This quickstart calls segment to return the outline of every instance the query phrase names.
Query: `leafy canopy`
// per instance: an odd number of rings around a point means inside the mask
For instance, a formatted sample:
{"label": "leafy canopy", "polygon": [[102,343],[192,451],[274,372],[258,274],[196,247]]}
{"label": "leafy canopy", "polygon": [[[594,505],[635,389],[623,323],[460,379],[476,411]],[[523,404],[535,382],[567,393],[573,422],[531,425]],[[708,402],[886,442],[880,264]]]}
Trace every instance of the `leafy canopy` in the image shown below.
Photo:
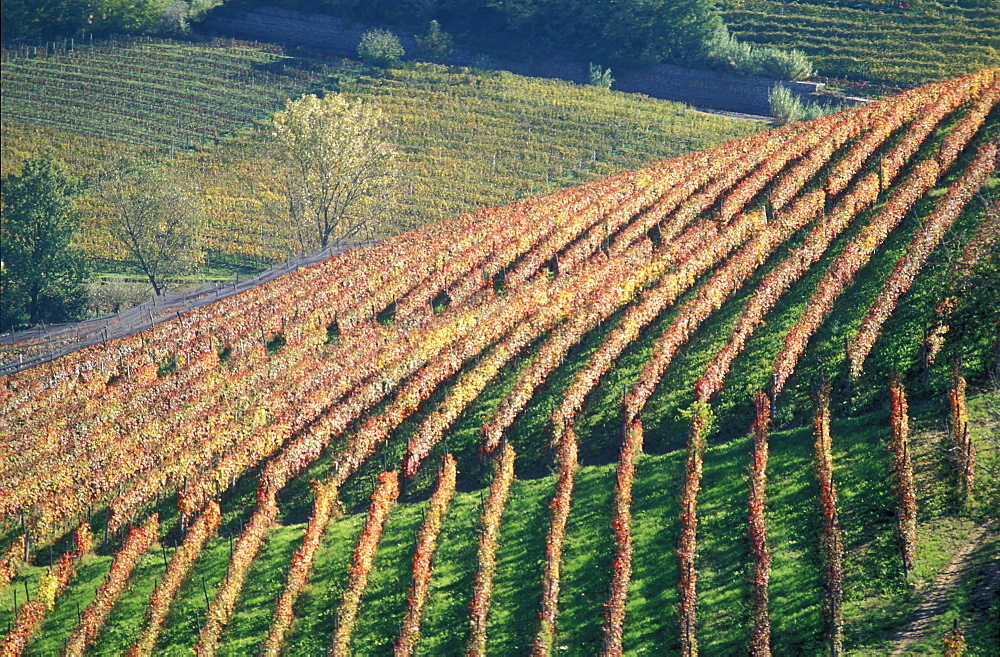
{"label": "leafy canopy", "polygon": [[282,168],[281,188],[277,192],[287,210],[294,239],[303,253],[325,248],[330,244],[357,234],[370,220],[384,211],[390,195],[395,173],[396,148],[383,137],[384,125],[382,110],[359,101],[349,101],[340,95],[321,97],[310,94],[286,102],[285,109],[274,114],[271,127],[275,155]]}
{"label": "leafy canopy", "polygon": [[69,36],[85,33],[99,34],[120,33],[140,33],[151,29],[165,13],[171,0],[4,0],[0,8],[2,31],[4,37]]}
{"label": "leafy canopy", "polygon": [[170,283],[195,269],[203,260],[201,241],[203,216],[195,197],[182,182],[166,179],[163,174],[147,167],[132,167],[124,165],[103,183],[97,193],[111,238],[128,254],[126,260],[146,277],[156,295],[161,294]]}
{"label": "leafy canopy", "polygon": [[78,319],[82,314],[86,296],[83,283],[87,276],[86,262],[82,251],[73,245],[73,238],[80,225],[80,218],[71,199],[76,193],[76,184],[50,155],[27,159],[20,175],[7,175],[2,182],[2,219],[0,225],[0,330],[11,330],[41,323],[56,323]]}

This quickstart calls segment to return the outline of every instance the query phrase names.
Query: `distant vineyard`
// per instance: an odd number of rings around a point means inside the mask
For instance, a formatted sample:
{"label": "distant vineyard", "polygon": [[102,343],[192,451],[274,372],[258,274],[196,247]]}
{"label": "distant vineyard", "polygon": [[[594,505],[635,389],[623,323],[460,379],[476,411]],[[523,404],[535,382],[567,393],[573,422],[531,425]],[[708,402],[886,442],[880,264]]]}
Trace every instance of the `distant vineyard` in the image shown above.
{"label": "distant vineyard", "polygon": [[913,8],[889,7],[854,8],[815,0],[803,2],[787,2],[780,0],[748,0],[737,8],[724,12],[724,19],[731,31],[741,39],[752,42],[798,48],[809,55],[819,75],[905,88],[970,73],[983,67],[1000,65],[1000,10],[997,6],[965,7],[958,5],[943,7],[916,1]]}
{"label": "distant vineyard", "polygon": [[[157,156],[181,178],[197,180],[210,222],[205,235],[212,263],[260,267],[285,258],[290,247],[280,236],[280,218],[263,216],[251,188],[265,189],[275,169],[262,155],[260,141],[246,130],[281,106],[284,99],[320,89],[336,90],[382,104],[394,128],[393,137],[404,154],[396,200],[383,225],[374,227],[375,234],[393,233],[431,221],[604,177],[654,160],[707,148],[761,129],[761,122],[726,118],[688,110],[682,105],[554,81],[525,78],[504,73],[457,71],[431,66],[394,71],[382,78],[365,77],[358,63],[295,57],[266,46],[227,41],[199,44],[164,41],[104,42],[53,55],[6,52],[3,66],[3,172],[12,172],[26,156],[51,146],[85,179],[105,170],[116,156],[128,153],[141,158]],[[115,262],[122,257],[109,249],[101,226],[91,221],[81,240],[92,255]]]}
{"label": "distant vineyard", "polygon": [[283,65],[287,58],[276,48],[233,42],[219,42],[210,46],[155,40],[99,42],[50,55],[33,48],[5,51],[2,72],[5,118],[65,128],[127,143],[172,148],[192,146],[261,119],[280,107],[286,98],[301,94],[330,74],[321,67],[312,72],[305,68]]}
{"label": "distant vineyard", "polygon": [[[985,70],[805,123],[797,123],[554,193],[445,219],[312,265],[137,333],[4,378],[0,391],[0,517],[4,648],[57,652],[68,635],[74,649],[140,655],[174,651],[311,654],[446,654],[739,653],[751,644],[787,654],[872,646],[857,602],[871,596],[901,604],[907,572],[941,566],[939,553],[898,547],[896,521],[914,514],[904,472],[889,482],[888,467],[907,468],[904,385],[952,403],[952,424],[968,428],[964,381],[996,367],[994,345],[960,331],[964,307],[978,302],[974,286],[956,286],[950,258],[961,247],[965,275],[972,278],[997,237],[994,210],[972,199],[997,193],[1000,69]],[[979,503],[973,473],[979,436],[955,429],[958,458],[934,462],[952,470],[965,509]],[[931,503],[905,536],[928,532],[952,492],[920,492]],[[929,359],[926,327],[954,294],[937,360]],[[69,536],[78,527],[92,528],[96,548]],[[753,452],[752,493],[744,477]]]}

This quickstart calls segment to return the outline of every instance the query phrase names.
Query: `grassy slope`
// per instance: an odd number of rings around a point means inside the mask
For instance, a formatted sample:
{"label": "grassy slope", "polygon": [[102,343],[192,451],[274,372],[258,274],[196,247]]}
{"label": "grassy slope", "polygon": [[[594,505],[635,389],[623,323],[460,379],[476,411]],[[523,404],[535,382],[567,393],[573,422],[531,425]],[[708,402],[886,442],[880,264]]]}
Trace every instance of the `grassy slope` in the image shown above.
{"label": "grassy slope", "polygon": [[738,7],[724,12],[724,20],[735,35],[746,41],[797,48],[809,55],[821,76],[871,82],[892,87],[912,87],[976,71],[981,68],[1000,64],[1000,7],[965,8],[926,2],[913,2],[914,7],[908,11],[877,9],[872,6],[850,7],[821,2],[786,2],[782,0],[749,0]]}
{"label": "grassy slope", "polygon": [[[904,300],[904,311],[894,315],[868,365],[875,374],[865,382],[871,392],[850,407],[841,395],[835,408],[834,438],[836,475],[847,547],[848,648],[884,652],[887,634],[917,601],[910,584],[927,583],[965,536],[976,517],[992,512],[985,498],[967,516],[956,512],[947,475],[948,459],[941,425],[946,414],[940,363],[924,386],[914,368],[913,342],[947,281],[943,249]],[[836,319],[817,336],[796,380],[803,389],[782,402],[771,444],[769,530],[774,560],[771,593],[776,654],[815,652],[819,646],[820,574],[816,549],[816,485],[810,471],[812,443],[803,395],[820,368],[838,372],[841,346],[919,222],[914,213],[861,273],[834,310]],[[676,588],[677,500],[683,476],[684,409],[699,369],[725,338],[741,300],[738,294],[707,322],[671,365],[647,410],[647,455],[639,459],[635,492],[635,564],[628,605],[625,644],[629,652],[661,653],[676,650]],[[787,325],[798,314],[828,257],[797,283],[738,362],[728,384],[731,396],[718,404],[727,411],[705,457],[699,552],[700,641],[706,653],[738,653],[745,643],[745,474],[750,445],[744,420],[748,393],[760,386]],[[578,426],[582,460],[567,535],[558,643],[569,654],[591,654],[599,633],[611,554],[609,527],[621,384],[634,379],[656,336],[673,317],[669,310],[620,360],[590,401]],[[509,436],[519,452],[518,476],[501,531],[494,605],[490,617],[490,648],[498,652],[521,652],[533,637],[549,501],[555,484],[547,444],[546,416],[573,374],[618,319],[589,334],[531,403]],[[467,636],[467,613],[484,479],[473,452],[477,426],[510,385],[522,360],[480,399],[450,433],[447,445],[462,453],[460,491],[449,511],[435,566],[431,600],[425,614],[423,654],[461,652]],[[912,582],[905,582],[894,545],[891,494],[886,484],[888,428],[883,371],[891,367],[909,368],[921,512],[919,560]],[[370,470],[363,470],[343,491],[350,512],[330,526],[291,638],[291,654],[317,654],[328,644],[353,547],[361,527]],[[396,636],[414,535],[428,478],[424,476],[391,516],[354,637],[358,651],[380,651]],[[283,523],[271,532],[223,642],[227,652],[253,651],[267,625],[273,601],[309,510],[307,479],[326,467],[322,462],[282,496]],[[230,543],[253,498],[252,486],[244,482],[225,503],[226,518],[219,536],[202,555],[173,612],[162,646],[165,654],[183,654],[193,642],[208,596],[223,576]],[[88,562],[45,626],[35,647],[39,653],[55,651],[75,620],[75,604],[86,605],[109,564],[105,551]],[[984,465],[996,465],[997,454],[985,449],[998,424],[987,412],[1000,404],[996,390],[980,397],[971,409]],[[155,552],[147,557],[127,602],[139,610],[159,569]],[[130,633],[127,622],[116,624],[99,640],[107,653],[123,648]],[[20,581],[0,594],[0,628],[10,621],[10,602]],[[384,454],[397,455],[416,418],[399,429]],[[952,232],[957,244],[968,233],[974,217],[969,211]],[[961,613],[963,590],[959,590],[951,613],[935,630],[938,634]],[[43,567],[24,573],[31,591]],[[988,646],[988,627],[969,644]],[[176,520],[164,517],[166,530],[174,534]],[[930,637],[927,648],[939,646],[939,636]],[[379,455],[368,468],[379,469]]]}
{"label": "grassy slope", "polygon": [[[850,650],[884,650],[889,633],[917,602],[919,587],[929,581],[967,534],[973,521],[947,516],[949,490],[926,472],[943,466],[942,433],[931,429],[914,434],[914,454],[921,472],[920,534],[914,591],[902,581],[897,555],[885,545],[856,549],[859,534],[891,535],[891,496],[883,483],[888,465],[886,412],[834,421],[835,463],[843,526],[851,552],[847,561],[847,645]],[[812,437],[809,428],[797,427],[773,432],[769,470],[769,540],[774,558],[771,592],[775,650],[784,654],[816,651],[819,645],[820,569],[814,541],[816,492],[811,470]],[[698,504],[701,519],[699,559],[701,645],[716,654],[738,652],[745,641],[745,476],[752,441],[744,434],[711,446],[706,454],[703,494]],[[682,452],[641,457],[637,470],[634,529],[635,567],[629,598],[625,650],[640,653],[675,650],[676,569],[672,552],[676,544],[677,500],[683,476]],[[567,654],[590,654],[599,634],[611,549],[608,531],[614,465],[583,466],[568,531],[559,641]],[[504,521],[493,609],[490,616],[490,651],[521,654],[534,635],[533,617],[540,591],[540,569],[553,477],[516,482]],[[459,493],[450,509],[435,563],[432,597],[425,614],[422,654],[460,652],[467,635],[466,609],[474,559],[480,492]],[[395,638],[404,602],[414,531],[420,521],[420,504],[406,504],[392,512],[355,633],[355,649],[364,654],[381,654]],[[292,636],[290,654],[313,654],[324,647],[332,634],[332,616],[364,515],[361,511],[332,522],[309,587],[298,607],[302,615]],[[283,572],[304,526],[274,528],[249,580],[223,644],[225,654],[255,650],[267,628]],[[161,654],[183,654],[197,629],[204,606],[203,577],[210,597],[228,557],[228,540],[218,539],[202,556],[172,613]],[[77,603],[85,607],[108,569],[110,557],[89,557],[73,584],[72,595],[63,597],[47,620],[31,654],[55,652],[75,621]],[[155,549],[144,561],[97,647],[103,654],[121,651],[134,636],[136,620],[163,565]],[[997,426],[986,418],[987,405],[1000,402],[995,392],[975,399],[972,408],[981,440]],[[965,591],[957,591],[951,612],[937,624],[928,649],[961,612]],[[940,405],[933,401],[914,406],[914,417],[936,415]],[[2,594],[7,607],[12,600],[12,588]],[[2,612],[0,625],[10,621],[9,611]]]}
{"label": "grassy slope", "polygon": [[[848,644],[850,648],[882,650],[889,631],[918,599],[904,581],[892,541],[891,494],[886,486],[887,413],[883,393],[876,408],[859,417],[837,417],[834,428],[836,474],[847,546]],[[776,651],[812,651],[819,645],[819,567],[814,540],[816,487],[810,470],[812,441],[809,429],[792,420],[772,433],[768,517],[774,564],[771,589]],[[653,453],[639,459],[635,492],[635,569],[629,597],[626,649],[637,653],[675,649],[677,499],[683,475],[682,434],[663,417],[660,431],[651,431]],[[707,454],[701,503],[700,586],[702,646],[715,652],[738,651],[746,638],[738,620],[745,614],[744,478],[751,441],[742,431],[717,434]],[[608,528],[615,466],[597,451],[580,471],[567,540],[559,643],[570,654],[589,654],[599,631],[611,549]],[[501,652],[521,652],[534,635],[532,619],[540,593],[539,580],[553,476],[517,481],[501,533],[495,604],[490,619],[490,647]],[[465,461],[464,487],[449,511],[435,564],[432,596],[425,614],[423,652],[430,655],[461,650],[467,634],[466,612],[471,581],[481,495],[475,462]],[[918,471],[921,540],[913,584],[927,583],[967,533],[973,521],[955,515],[947,476],[946,438],[940,430],[945,408],[940,389],[912,400],[914,451]],[[356,648],[376,652],[392,641],[398,628],[420,504],[403,504],[391,516],[356,631]],[[330,525],[309,589],[298,606],[301,615],[292,638],[292,654],[311,654],[325,646],[332,631],[332,614],[341,593],[353,546],[364,519],[363,507]],[[224,644],[229,651],[253,650],[266,628],[283,572],[302,532],[300,502],[290,501],[289,519],[297,523],[273,529],[259,561],[254,566]],[[191,643],[205,605],[203,586],[211,596],[228,560],[229,539],[220,537],[202,555],[175,608],[162,647],[166,654],[181,654]],[[110,564],[107,556],[89,557],[70,593],[56,607],[35,647],[40,652],[56,650],[75,619],[76,604],[86,605]],[[155,549],[146,559],[114,621],[98,645],[109,651],[121,650],[133,636],[136,617],[163,567]],[[583,427],[603,428],[596,417],[614,413],[617,386],[651,345],[646,337],[591,400]],[[706,328],[666,376],[681,376],[719,340],[726,318]],[[998,421],[988,413],[1000,400],[994,391],[971,404],[981,448]],[[548,402],[549,392],[539,396],[515,429],[514,442],[540,438],[537,419]],[[600,336],[594,335],[554,376],[550,390],[561,389]],[[223,537],[235,532],[252,493],[249,488],[229,503]],[[676,415],[679,406],[662,390],[651,405],[661,416]],[[468,411],[470,421],[494,405],[505,384]],[[367,493],[365,477],[358,477],[345,497],[361,501]],[[13,587],[4,590],[0,626],[9,621]],[[951,613],[935,631],[939,634],[961,612],[961,590]],[[449,439],[454,447],[470,429],[457,427]],[[581,434],[583,440],[608,441],[595,429]],[[42,567],[26,572],[29,588]]]}
{"label": "grassy slope", "polygon": [[[600,178],[656,160],[704,148],[757,131],[763,124],[690,111],[680,104],[555,81],[525,78],[504,73],[456,70],[424,64],[370,78],[354,62],[293,57],[269,48],[226,42],[197,44],[159,42],[99,45],[64,54],[3,62],[3,145],[0,158],[3,173],[14,172],[26,156],[52,148],[79,177],[88,178],[107,167],[116,156],[156,157],[177,176],[196,180],[210,221],[206,234],[210,262],[219,268],[234,264],[255,267],[284,258],[289,247],[281,237],[277,218],[263,217],[242,180],[264,185],[274,170],[261,156],[260,138],[246,128],[280,107],[283,99],[311,91],[334,90],[383,105],[390,119],[392,136],[402,153],[397,198],[386,225],[376,227],[375,233],[393,232],[429,221]],[[91,254],[112,261],[122,257],[103,240],[100,223],[90,219],[81,239]],[[60,111],[54,113],[51,98],[59,98]],[[96,210],[84,205],[88,217]]]}

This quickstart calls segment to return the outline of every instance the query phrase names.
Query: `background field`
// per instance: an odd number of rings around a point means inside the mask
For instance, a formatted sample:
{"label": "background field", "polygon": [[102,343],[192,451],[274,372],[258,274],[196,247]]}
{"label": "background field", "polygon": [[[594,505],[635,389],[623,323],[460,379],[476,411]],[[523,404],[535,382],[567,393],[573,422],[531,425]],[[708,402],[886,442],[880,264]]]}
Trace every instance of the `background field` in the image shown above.
{"label": "background field", "polygon": [[[206,236],[210,267],[255,269],[285,258],[291,248],[279,235],[276,218],[261,214],[250,190],[273,175],[253,126],[281,107],[284,99],[308,92],[337,91],[383,105],[390,119],[392,136],[402,153],[397,199],[383,224],[372,228],[373,238],[427,222],[596,179],[659,159],[704,148],[760,130],[762,123],[694,112],[679,104],[556,81],[526,78],[505,73],[459,70],[421,64],[371,78],[356,62],[296,57],[266,45],[225,42],[201,44],[140,40],[94,44],[65,53],[26,58],[7,51],[1,71],[4,90],[2,172],[14,172],[27,156],[51,149],[81,178],[91,181],[117,157],[154,158],[181,177],[197,180],[210,222]],[[81,238],[90,253],[112,270],[119,254],[109,252],[99,224],[89,223]]]}
{"label": "background field", "polygon": [[[289,445],[311,434],[307,427],[243,469],[204,489],[222,505],[222,526],[200,555],[172,607],[159,649],[179,655],[193,648],[210,606],[239,567],[249,568],[219,648],[224,654],[259,650],[312,509],[317,483],[335,476],[379,423],[401,418],[337,491],[343,510],[325,531],[288,640],[288,654],[314,655],[330,642],[377,474],[399,466],[421,425],[501,339],[462,327],[484,306],[499,314],[521,302],[523,289],[559,289],[626,256],[614,251],[612,196],[625,199],[667,179],[681,184],[700,169],[655,168],[582,189],[606,210],[589,216],[571,196],[552,196],[478,216],[491,231],[509,225],[532,231],[540,221],[558,236],[489,251],[501,282],[462,259],[485,243],[478,223],[445,222],[273,282],[131,337],[10,377],[1,391],[10,442],[31,428],[75,453],[165,450],[233,439],[250,451],[274,438],[268,431],[301,407],[317,423],[342,408],[337,386],[370,367],[357,389],[399,393],[455,361],[457,369],[413,403],[380,397],[319,449],[276,494],[277,515],[260,530],[260,554],[245,556],[264,508],[260,493]],[[901,187],[937,158],[950,163],[898,220],[830,306],[778,401],[771,438],[767,518],[773,558],[771,604],[776,654],[816,653],[823,650],[819,491],[812,469],[812,393],[820,376],[833,378],[833,453],[845,547],[845,646],[854,653],[887,652],[932,578],[974,527],[996,516],[998,399],[994,381],[996,335],[974,329],[1000,321],[989,291],[995,283],[995,253],[970,272],[942,353],[931,364],[925,338],[954,282],[956,258],[989,221],[1000,183],[994,173],[959,215],[886,322],[861,375],[848,380],[846,348],[896,266],[926,229],[937,203],[997,138],[1000,86],[968,83],[982,103],[958,102],[933,123],[892,186],[880,183],[890,154],[949,91],[880,106],[905,108],[898,126],[888,130],[884,112],[871,111],[872,128],[823,151],[832,123],[800,137],[822,156],[813,170],[804,151],[771,171],[736,222],[763,217],[782,181],[793,181],[803,196],[829,189],[830,177],[872,133],[878,137],[850,184],[874,184],[873,198],[793,284],[747,343],[715,401],[698,507],[699,642],[706,653],[739,653],[747,642],[750,549],[745,528],[751,394],[772,385],[775,359],[827,272],[868,235]],[[448,510],[433,570],[420,654],[463,652],[469,635],[469,611],[484,504],[494,479],[480,452],[481,429],[573,320],[615,297],[620,278],[595,276],[595,288],[550,328],[528,321],[533,339],[470,401],[405,487],[377,551],[351,644],[360,653],[385,652],[398,634],[416,539],[441,456],[451,452],[459,463],[458,493]],[[29,520],[36,551],[0,595],[0,628],[14,620],[15,595],[35,597],[48,566],[70,548],[67,530],[80,517],[92,522],[99,543],[45,619],[30,650],[56,652],[107,574],[130,520],[127,510],[105,539],[113,506],[134,499],[138,515],[160,513],[159,545],[146,554],[97,641],[97,652],[117,654],[134,641],[153,587],[183,536],[178,503],[195,485],[187,477],[223,462],[223,442],[203,461],[187,462],[187,451],[149,469],[121,460],[65,459],[28,477],[13,467],[3,473],[36,502]],[[631,497],[634,560],[623,639],[628,654],[678,652],[678,541],[692,390],[759,286],[829,215],[818,214],[792,232],[684,339],[642,412],[645,440]],[[580,451],[565,540],[556,650],[577,656],[598,652],[615,548],[611,527],[626,394],[633,389],[664,331],[691,316],[687,304],[704,297],[721,265],[692,276],[602,374],[573,422]],[[547,377],[531,385],[526,405],[504,435],[517,454],[512,495],[501,519],[487,647],[491,653],[522,653],[534,637],[552,501],[562,457],[553,447],[554,411],[636,302],[635,294],[575,334]],[[918,563],[907,577],[897,541],[889,440],[888,372],[902,370],[910,399],[918,506]],[[997,631],[994,613],[970,605],[970,592],[998,542],[994,538],[972,556],[975,566],[949,592],[949,603],[919,649],[939,652],[942,634],[957,619],[966,622],[970,654],[990,654]],[[958,355],[974,388],[969,428],[982,468],[968,503],[958,494],[948,419],[949,356]],[[800,124],[746,146],[714,151],[707,164],[793,144]],[[720,221],[726,202],[714,196],[698,211],[692,194],[681,205],[701,231]],[[643,254],[663,247],[646,228],[636,233],[626,274],[644,271]],[[486,346],[465,360],[437,357],[443,338]],[[476,284],[465,301],[434,310],[434,300],[470,281]],[[0,546],[12,543],[26,525],[9,512],[0,524]],[[182,468],[145,496],[129,497],[161,468]],[[281,404],[301,381],[332,397],[324,407],[310,391]],[[941,154],[954,135],[969,137],[953,162]],[[715,190],[726,199],[736,195],[746,174]],[[74,483],[79,480],[103,492],[95,506]],[[338,359],[372,350],[364,362],[344,364]],[[649,218],[639,211],[620,218],[624,226]],[[532,219],[531,203],[553,203]],[[399,347],[399,363],[382,364]],[[31,465],[54,457],[38,453]],[[574,265],[573,252],[590,254]]]}
{"label": "background field", "polygon": [[[794,2],[783,0],[748,0],[724,11],[723,17],[731,32],[743,41],[796,48],[806,53],[814,64],[818,75],[853,82],[848,88],[859,93],[884,93],[877,86],[907,88],[973,72],[981,68],[1000,64],[1000,6],[986,2],[976,3],[915,1],[905,10],[886,3],[809,0]],[[875,85],[875,89],[866,89],[867,84]]]}

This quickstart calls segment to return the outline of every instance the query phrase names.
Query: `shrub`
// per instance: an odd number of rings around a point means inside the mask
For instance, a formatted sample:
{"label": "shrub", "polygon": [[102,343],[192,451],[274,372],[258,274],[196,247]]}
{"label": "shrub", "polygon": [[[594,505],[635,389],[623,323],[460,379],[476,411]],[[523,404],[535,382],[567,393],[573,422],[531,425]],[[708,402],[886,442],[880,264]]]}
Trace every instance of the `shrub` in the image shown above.
{"label": "shrub", "polygon": [[781,85],[777,85],[769,91],[768,98],[772,115],[780,125],[802,120],[805,116],[805,109],[801,100],[793,94],[788,88]]}
{"label": "shrub", "polygon": [[839,106],[825,106],[811,102],[803,103],[801,99],[792,93],[788,88],[777,84],[769,93],[768,97],[772,115],[778,123],[782,125],[796,121],[809,120],[833,113],[843,108]]}
{"label": "shrub", "polygon": [[397,64],[406,53],[397,36],[390,31],[377,29],[366,32],[363,36],[358,47],[358,56],[365,65],[376,67],[387,68]]}
{"label": "shrub", "polygon": [[425,35],[416,37],[419,57],[423,60],[435,63],[443,63],[452,53],[453,49],[453,45],[451,36],[442,30],[437,20],[432,20],[429,24],[428,29]]}
{"label": "shrub", "polygon": [[720,67],[737,73],[770,77],[778,79],[799,80],[805,79],[814,75],[814,68],[805,54],[797,49],[787,51],[767,46],[758,46],[739,41],[723,26],[716,31],[706,46],[709,61]]}
{"label": "shrub", "polygon": [[614,79],[611,74],[611,68],[604,69],[599,65],[593,63],[589,63],[589,75],[588,84],[592,86],[609,89],[613,83]]}
{"label": "shrub", "polygon": [[786,51],[771,47],[758,47],[751,50],[755,55],[754,59],[759,63],[760,70],[763,75],[778,79],[801,80],[811,77],[814,73],[813,67],[804,53],[796,49]]}
{"label": "shrub", "polygon": [[723,27],[717,30],[707,45],[707,55],[709,60],[719,67],[736,72],[744,72],[749,73],[752,69],[752,65],[754,53],[751,44],[740,41],[730,33],[728,29]]}
{"label": "shrub", "polygon": [[150,295],[148,284],[128,282],[116,279],[107,279],[87,284],[87,300],[86,311],[92,315],[101,315],[114,314],[135,306],[149,299]]}

